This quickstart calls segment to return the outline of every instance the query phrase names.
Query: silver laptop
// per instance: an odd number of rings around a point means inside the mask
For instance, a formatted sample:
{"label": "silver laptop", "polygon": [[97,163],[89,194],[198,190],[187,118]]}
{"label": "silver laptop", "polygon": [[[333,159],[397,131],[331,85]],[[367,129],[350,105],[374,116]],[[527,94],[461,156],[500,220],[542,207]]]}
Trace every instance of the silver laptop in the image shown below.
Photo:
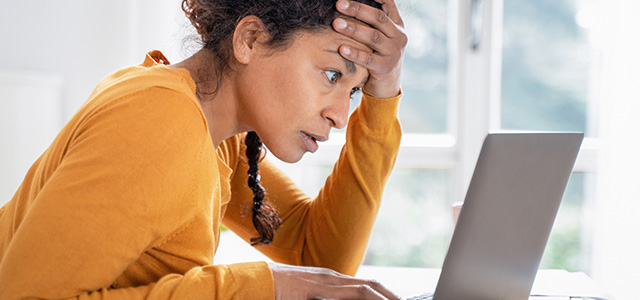
{"label": "silver laptop", "polygon": [[583,138],[583,133],[499,133],[488,135],[485,140],[444,262],[435,293],[407,299],[463,300],[506,299],[511,300],[528,299],[555,218]]}

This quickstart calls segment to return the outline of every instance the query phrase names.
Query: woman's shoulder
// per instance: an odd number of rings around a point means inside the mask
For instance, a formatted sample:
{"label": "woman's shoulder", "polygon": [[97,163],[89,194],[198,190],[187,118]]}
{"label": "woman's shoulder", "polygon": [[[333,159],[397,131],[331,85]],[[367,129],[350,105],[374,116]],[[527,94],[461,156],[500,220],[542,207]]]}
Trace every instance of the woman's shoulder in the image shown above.
{"label": "woman's shoulder", "polygon": [[101,80],[85,103],[77,112],[75,117],[82,119],[101,117],[121,117],[125,115],[141,116],[148,115],[152,111],[163,111],[159,116],[165,116],[169,118],[192,118],[200,121],[206,128],[206,121],[195,94],[195,85],[186,70],[180,69],[171,69],[160,63],[150,62],[151,56],[147,53],[147,59],[142,64],[121,69],[107,76]]}
{"label": "woman's shoulder", "polygon": [[89,100],[96,99],[118,99],[150,90],[159,89],[182,95],[191,102],[197,104],[197,98],[195,94],[195,85],[186,70],[178,69],[170,69],[163,65],[159,64],[148,66],[142,65],[127,67],[119,70],[105,77],[96,87],[91,95]]}
{"label": "woman's shoulder", "polygon": [[69,146],[93,136],[103,140],[111,140],[114,144],[120,137],[129,137],[138,144],[145,144],[151,148],[157,148],[167,143],[171,144],[177,140],[200,148],[210,143],[208,125],[197,99],[190,91],[188,83],[183,82],[181,76],[162,66],[136,66],[120,70],[106,77],[89,98],[76,112],[61,131],[60,141]]}

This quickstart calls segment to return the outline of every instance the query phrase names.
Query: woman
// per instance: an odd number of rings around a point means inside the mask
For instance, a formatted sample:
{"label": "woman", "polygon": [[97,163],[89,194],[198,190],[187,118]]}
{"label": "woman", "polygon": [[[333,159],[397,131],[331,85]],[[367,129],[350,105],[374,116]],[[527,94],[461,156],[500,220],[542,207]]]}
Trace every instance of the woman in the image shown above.
{"label": "woman", "polygon": [[[181,63],[173,65],[158,51],[150,52],[141,66],[126,68],[105,78],[41,157],[34,163],[12,200],[0,210],[0,299],[316,299],[397,299],[391,292],[371,281],[355,279],[336,272],[353,275],[362,261],[386,179],[393,165],[399,144],[400,130],[396,115],[400,91],[399,81],[403,49],[406,42],[396,4],[391,0],[330,1],[290,0],[283,1],[183,0],[183,9],[202,37],[203,49]],[[347,142],[334,169],[316,200],[309,199],[269,162],[260,162],[262,141],[276,157],[287,162],[297,162],[305,152],[314,152],[333,128],[347,127]],[[232,265],[213,265],[221,223],[234,231],[278,263],[251,262]],[[349,98],[360,88],[364,95],[360,107],[348,118]]]}

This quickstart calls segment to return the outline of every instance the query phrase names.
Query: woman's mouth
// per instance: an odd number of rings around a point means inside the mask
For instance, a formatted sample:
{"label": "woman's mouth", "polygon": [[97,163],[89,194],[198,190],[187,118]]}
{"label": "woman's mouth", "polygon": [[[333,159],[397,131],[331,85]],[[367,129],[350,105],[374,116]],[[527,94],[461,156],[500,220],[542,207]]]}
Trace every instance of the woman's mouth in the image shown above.
{"label": "woman's mouth", "polygon": [[317,141],[318,139],[311,135],[305,132],[300,131],[302,138],[302,139],[308,151],[312,153],[316,152],[318,150],[318,146]]}

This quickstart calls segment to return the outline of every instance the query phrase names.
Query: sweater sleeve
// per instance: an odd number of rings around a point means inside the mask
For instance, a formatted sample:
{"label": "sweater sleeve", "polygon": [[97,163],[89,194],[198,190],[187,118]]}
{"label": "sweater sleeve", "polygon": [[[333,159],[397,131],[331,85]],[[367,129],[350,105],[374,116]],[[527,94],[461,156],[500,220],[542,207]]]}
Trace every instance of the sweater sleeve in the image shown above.
{"label": "sweater sleeve", "polygon": [[152,284],[127,288],[111,288],[114,282],[123,271],[147,250],[169,239],[188,225],[198,207],[192,193],[198,176],[217,180],[217,174],[193,170],[203,170],[202,164],[211,163],[213,151],[205,152],[205,143],[210,143],[205,122],[196,103],[178,92],[161,88],[150,88],[99,107],[84,106],[85,114],[72,120],[76,125],[62,130],[69,135],[68,142],[55,141],[50,151],[57,146],[65,151],[62,160],[28,205],[28,211],[16,229],[0,263],[0,299],[249,299],[258,294],[269,300],[273,288],[270,270],[265,263],[195,267],[182,274],[169,274]]}
{"label": "sweater sleeve", "polygon": [[[363,101],[351,116],[347,130],[347,139],[333,170],[316,198],[311,199],[297,188],[288,177],[267,161],[262,162],[260,168],[262,183],[266,191],[266,200],[274,202],[283,221],[282,226],[277,230],[272,244],[256,247],[275,261],[291,264],[327,267],[353,276],[362,262],[379,207],[386,181],[394,165],[400,142],[401,130],[397,117],[397,110],[400,96],[388,99],[378,99],[364,96]],[[251,204],[251,192],[242,181],[246,181],[246,162],[240,159],[232,187],[232,200],[228,206],[224,221],[226,225],[245,239],[257,236],[246,210]]]}

